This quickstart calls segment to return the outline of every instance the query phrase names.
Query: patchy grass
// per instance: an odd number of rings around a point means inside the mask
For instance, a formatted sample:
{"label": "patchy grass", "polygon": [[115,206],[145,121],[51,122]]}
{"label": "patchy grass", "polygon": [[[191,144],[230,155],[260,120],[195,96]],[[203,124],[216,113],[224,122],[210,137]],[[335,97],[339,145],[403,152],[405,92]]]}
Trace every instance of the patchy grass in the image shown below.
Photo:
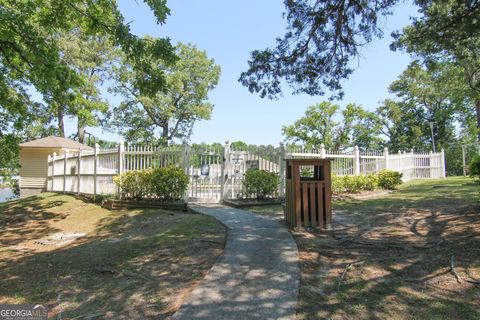
{"label": "patchy grass", "polygon": [[[201,215],[152,209],[146,210],[110,211],[93,204],[88,204],[67,195],[43,194],[0,204],[0,303],[48,303],[51,317],[67,319],[77,317],[84,318],[95,317],[105,319],[161,319],[167,317],[177,310],[196,282],[203,277],[223,250],[226,234],[225,227],[212,218]],[[73,234],[82,236],[72,240],[60,239]]]}
{"label": "patchy grass", "polygon": [[[480,319],[480,207],[479,196],[480,186],[467,178],[449,178],[440,180],[413,181],[402,185],[395,192],[375,199],[334,201],[334,222],[332,230],[294,233],[300,254],[301,282],[298,315],[302,319]],[[282,207],[278,206],[261,214],[280,215]],[[460,277],[458,281],[451,270],[452,256],[454,269]]]}

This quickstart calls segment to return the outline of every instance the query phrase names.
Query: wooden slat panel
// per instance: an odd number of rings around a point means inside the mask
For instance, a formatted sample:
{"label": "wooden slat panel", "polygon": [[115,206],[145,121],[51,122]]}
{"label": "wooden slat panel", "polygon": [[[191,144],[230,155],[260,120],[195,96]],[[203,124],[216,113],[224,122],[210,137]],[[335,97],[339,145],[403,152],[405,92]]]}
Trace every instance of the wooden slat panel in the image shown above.
{"label": "wooden slat panel", "polygon": [[294,178],[294,187],[295,195],[294,199],[295,209],[296,220],[295,227],[299,227],[302,226],[301,215],[301,202],[300,204],[301,199],[300,186],[300,174],[299,170],[298,161],[292,161],[292,175]]}
{"label": "wooden slat panel", "polygon": [[323,199],[324,187],[324,183],[318,183],[317,193],[318,205],[318,226],[319,228],[323,228],[324,226],[324,206]]}
{"label": "wooden slat panel", "polygon": [[293,207],[291,201],[291,192],[292,194],[291,185],[292,185],[291,180],[286,180],[285,184],[286,192],[285,198],[286,196],[285,203],[285,219],[286,223],[290,226],[292,226],[292,220],[291,218],[293,214]]}
{"label": "wooden slat panel", "polygon": [[308,187],[309,183],[307,182],[303,182],[301,183],[302,193],[303,215],[303,226],[306,227],[310,227],[311,225],[310,220],[308,214],[308,210],[309,205],[308,198]]}
{"label": "wooden slat panel", "polygon": [[313,227],[318,227],[317,222],[317,215],[316,202],[315,191],[318,186],[318,183],[310,183],[310,209],[311,219],[311,223]]}
{"label": "wooden slat panel", "polygon": [[325,208],[326,222],[327,226],[330,226],[332,222],[332,217],[331,198],[332,194],[331,187],[331,179],[330,162],[328,161],[326,162],[325,163],[325,174],[326,172],[325,179]]}

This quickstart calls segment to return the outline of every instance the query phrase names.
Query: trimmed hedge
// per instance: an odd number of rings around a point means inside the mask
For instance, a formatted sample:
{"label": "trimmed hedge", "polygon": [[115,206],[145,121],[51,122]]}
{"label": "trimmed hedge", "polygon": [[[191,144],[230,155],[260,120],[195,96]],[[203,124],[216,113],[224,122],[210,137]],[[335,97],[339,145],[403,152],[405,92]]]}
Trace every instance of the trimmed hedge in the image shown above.
{"label": "trimmed hedge", "polygon": [[354,176],[332,176],[332,189],[335,194],[344,193],[358,193],[362,191],[367,191],[374,190],[379,188],[383,189],[392,190],[402,183],[402,174],[398,172],[389,170],[384,170],[377,174]]}
{"label": "trimmed hedge", "polygon": [[277,174],[269,171],[256,169],[248,169],[245,173],[243,184],[245,188],[246,194],[248,196],[255,195],[257,199],[265,199],[269,195],[273,195],[277,191],[279,184],[279,178]]}
{"label": "trimmed hedge", "polygon": [[113,178],[115,183],[120,189],[121,197],[124,199],[156,199],[168,201],[173,201],[180,200],[187,189],[189,181],[188,177],[182,169],[174,166],[168,166],[166,167],[126,172]]}

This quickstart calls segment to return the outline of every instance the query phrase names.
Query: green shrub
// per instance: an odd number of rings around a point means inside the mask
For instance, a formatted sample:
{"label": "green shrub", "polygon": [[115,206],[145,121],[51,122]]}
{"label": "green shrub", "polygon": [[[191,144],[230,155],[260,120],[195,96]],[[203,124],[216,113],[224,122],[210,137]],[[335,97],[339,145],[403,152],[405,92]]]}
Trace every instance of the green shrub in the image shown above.
{"label": "green shrub", "polygon": [[243,183],[247,196],[255,195],[259,199],[264,199],[266,196],[274,194],[277,190],[279,185],[279,178],[277,174],[269,171],[256,169],[248,169],[245,174]]}
{"label": "green shrub", "polygon": [[365,180],[364,185],[364,189],[369,191],[377,189],[379,187],[378,180],[378,175],[374,174],[368,174],[370,175],[363,176]]}
{"label": "green shrub", "polygon": [[159,168],[153,170],[149,182],[151,187],[151,193],[157,198],[165,200],[177,200],[181,199],[188,187],[189,179],[182,169],[174,166],[167,167]]}
{"label": "green shrub", "polygon": [[332,191],[337,194],[342,193],[358,193],[362,191],[369,190],[374,190],[378,188],[378,176],[371,174],[364,176],[363,175],[357,176],[332,176]]}
{"label": "green shrub", "polygon": [[188,186],[189,181],[188,177],[181,168],[171,166],[154,169],[149,169],[134,171],[129,171],[114,177],[114,181],[120,189],[122,198],[129,199],[145,199],[152,198],[164,200],[177,200],[181,199]]}
{"label": "green shrub", "polygon": [[332,191],[337,194],[342,193],[357,193],[368,190],[369,191],[374,190],[379,188],[386,189],[393,189],[401,183],[402,174],[395,171],[385,170],[377,174],[373,174],[356,176],[332,176]]}
{"label": "green shrub", "polygon": [[142,170],[140,171],[128,171],[120,175],[114,176],[113,179],[116,185],[120,188],[121,192],[121,197],[128,199],[141,199],[145,197],[148,192],[146,178],[148,175],[147,171],[151,170]]}
{"label": "green shrub", "polygon": [[378,180],[378,186],[383,189],[390,190],[392,190],[402,183],[402,173],[400,173],[396,171],[388,170],[384,170],[377,174]]}
{"label": "green shrub", "polygon": [[344,179],[344,183],[345,191],[349,193],[358,193],[362,191],[363,190],[362,185],[363,185],[362,176],[344,176],[343,179]]}
{"label": "green shrub", "polygon": [[469,164],[469,174],[473,179],[477,179],[477,182],[480,183],[480,155],[474,155],[472,159]]}
{"label": "green shrub", "polygon": [[345,192],[344,177],[342,176],[332,175],[331,179],[332,183],[332,192],[336,194],[344,193]]}

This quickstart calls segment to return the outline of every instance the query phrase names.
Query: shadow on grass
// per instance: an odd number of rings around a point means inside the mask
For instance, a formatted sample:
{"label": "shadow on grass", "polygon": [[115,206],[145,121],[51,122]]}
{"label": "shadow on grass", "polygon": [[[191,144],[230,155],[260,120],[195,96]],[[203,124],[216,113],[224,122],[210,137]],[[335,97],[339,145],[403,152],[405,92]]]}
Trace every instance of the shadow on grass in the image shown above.
{"label": "shadow on grass", "polygon": [[68,318],[80,316],[96,316],[103,319],[160,319],[175,311],[178,306],[182,290],[188,290],[193,281],[202,277],[222,251],[225,239],[225,228],[213,219],[199,215],[148,210],[139,210],[134,212],[119,212],[103,221],[94,236],[79,239],[74,245],[47,252],[30,254],[11,261],[5,260],[0,262],[0,301],[41,303],[48,303],[51,317],[59,317]]}
{"label": "shadow on grass", "polygon": [[[382,199],[343,202],[339,204],[343,210],[335,216],[335,230],[312,233],[301,233],[295,236],[302,256],[302,275],[298,313],[303,319],[392,319],[480,319],[480,287],[467,281],[480,278],[480,204],[471,197],[477,190],[472,190],[471,186],[457,185],[440,188],[426,182],[420,186],[409,187]],[[459,284],[451,270],[452,256],[455,268],[461,278]]]}
{"label": "shadow on grass", "polygon": [[[0,204],[0,243],[5,246],[10,246],[29,239],[38,239],[58,231],[58,230],[49,226],[49,220],[64,219],[67,213],[57,210],[67,203],[63,195],[49,195],[36,195],[25,198],[8,201]],[[34,226],[24,227],[30,222],[35,222]]]}

